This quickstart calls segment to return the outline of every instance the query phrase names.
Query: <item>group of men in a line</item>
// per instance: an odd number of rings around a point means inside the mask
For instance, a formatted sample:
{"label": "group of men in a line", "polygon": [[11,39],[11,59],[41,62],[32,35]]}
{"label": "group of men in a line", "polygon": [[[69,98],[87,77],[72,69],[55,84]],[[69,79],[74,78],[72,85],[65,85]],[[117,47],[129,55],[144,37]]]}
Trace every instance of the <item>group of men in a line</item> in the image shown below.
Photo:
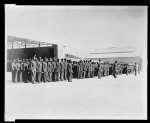
{"label": "group of men in a line", "polygon": [[[93,78],[94,78],[96,70],[98,78],[100,78],[103,76],[107,76],[111,74],[112,75],[116,78],[117,78],[117,74],[119,73],[118,66],[119,66],[116,60],[114,64],[106,64],[105,62],[103,65],[101,60],[98,61],[100,62],[92,62],[90,59],[89,61],[85,60],[81,60],[78,62],[65,59],[61,59],[61,61],[58,60],[60,59],[52,58],[44,58],[44,61],[41,57],[37,58],[34,55],[32,59],[27,59],[19,60],[18,58],[13,60],[12,65],[12,81],[15,82],[32,82],[33,84],[38,83],[44,82],[61,81],[68,80],[68,82],[72,82],[72,78],[74,77],[78,79]],[[135,64],[135,70],[134,68],[135,76],[137,73],[137,64]],[[128,66],[126,66],[126,73],[128,76]],[[119,69],[121,70],[121,75],[123,69]],[[112,68],[111,70],[109,69]]]}
{"label": "group of men in a line", "polygon": [[33,58],[28,60],[29,59],[18,60],[20,59],[14,59],[14,61],[12,63],[12,81],[15,82],[31,82],[35,84],[35,83],[56,81],[60,81],[67,80],[68,78],[68,82],[71,82],[72,80],[72,72],[73,74],[72,66],[72,62],[71,60],[61,59],[61,63],[59,60],[60,59],[55,59],[49,58],[51,59],[46,58],[43,60],[40,56],[38,60],[35,56]]}

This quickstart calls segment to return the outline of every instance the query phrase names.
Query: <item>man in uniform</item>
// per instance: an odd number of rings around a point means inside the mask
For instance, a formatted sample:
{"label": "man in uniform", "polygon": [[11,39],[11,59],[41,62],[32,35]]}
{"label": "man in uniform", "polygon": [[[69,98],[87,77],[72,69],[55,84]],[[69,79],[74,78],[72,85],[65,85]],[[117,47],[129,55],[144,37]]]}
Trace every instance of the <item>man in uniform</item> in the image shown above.
{"label": "man in uniform", "polygon": [[48,68],[48,64],[49,60],[50,59],[46,58],[47,70],[46,75],[46,79],[49,83],[49,79]]}
{"label": "man in uniform", "polygon": [[72,82],[72,76],[73,72],[72,67],[72,61],[70,60],[69,59],[67,67],[68,75],[68,82]]}
{"label": "man in uniform", "polygon": [[55,82],[56,80],[56,58],[53,58],[52,65],[52,77],[54,80]]}
{"label": "man in uniform", "polygon": [[81,59],[79,64],[80,66],[80,79],[84,78],[83,77],[83,63]]}
{"label": "man in uniform", "polygon": [[47,58],[45,58],[45,60],[43,62],[43,69],[44,79],[43,77],[44,80],[42,81],[47,82]]}
{"label": "man in uniform", "polygon": [[126,71],[126,75],[128,75],[128,64],[126,64],[125,67]]}
{"label": "man in uniform", "polygon": [[93,75],[92,71],[93,73],[93,61],[92,63],[90,59],[90,77],[91,79]]}
{"label": "man in uniform", "polygon": [[87,61],[87,78],[90,78],[90,63],[91,62]]}
{"label": "man in uniform", "polygon": [[80,79],[80,62],[77,62],[77,79]]}
{"label": "man in uniform", "polygon": [[33,56],[33,59],[31,61],[31,82],[34,84],[38,83],[36,81],[36,65],[35,56]]}
{"label": "man in uniform", "polygon": [[16,72],[16,79],[17,77],[16,82],[20,82],[20,62],[19,58],[17,58],[16,67],[17,71]]}
{"label": "man in uniform", "polygon": [[25,59],[24,66],[24,82],[27,83],[28,77],[28,71],[27,67],[28,63],[28,59]]}
{"label": "man in uniform", "polygon": [[92,78],[94,78],[95,65],[95,64],[96,63],[92,62],[92,76],[91,74]]}
{"label": "man in uniform", "polygon": [[87,66],[86,61],[84,59],[83,66],[83,78],[84,80],[86,76]]}
{"label": "man in uniform", "polygon": [[17,72],[16,63],[16,59],[14,59],[11,66],[12,68],[12,82],[17,82]]}
{"label": "man in uniform", "polygon": [[88,72],[88,61],[86,59],[85,61],[86,70],[85,74],[85,78],[87,78]]}
{"label": "man in uniform", "polygon": [[137,76],[138,68],[138,64],[136,62],[135,65],[134,70],[135,76]]}
{"label": "man in uniform", "polygon": [[50,83],[52,80],[52,75],[53,70],[52,66],[53,68],[52,63],[52,59],[50,57],[48,64],[48,73]]}
{"label": "man in uniform", "polygon": [[36,82],[38,82],[38,73],[37,69],[39,60],[38,58],[35,58],[36,66]]}
{"label": "man in uniform", "polygon": [[106,62],[104,62],[103,68],[104,76],[106,76]]}
{"label": "man in uniform", "polygon": [[109,74],[109,65],[106,61],[105,66],[105,76],[108,76]]}
{"label": "man in uniform", "polygon": [[117,79],[117,60],[116,60],[113,66],[114,68],[114,74],[113,74],[115,79],[116,77]]}
{"label": "man in uniform", "polygon": [[59,59],[57,59],[56,66],[56,80],[59,81],[60,81],[60,66]]}
{"label": "man in uniform", "polygon": [[44,74],[43,63],[43,61],[44,63],[43,58],[41,58],[42,68],[42,70],[41,81],[44,82]]}
{"label": "man in uniform", "polygon": [[64,80],[67,80],[67,64],[68,64],[66,59],[64,59]]}
{"label": "man in uniform", "polygon": [[60,66],[60,80],[63,81],[64,79],[64,64],[63,59],[61,59]]}
{"label": "man in uniform", "polygon": [[25,65],[26,67],[25,59],[23,59],[22,68],[23,72],[22,70],[22,81],[25,82]]}
{"label": "man in uniform", "polygon": [[42,64],[41,57],[39,57],[39,60],[37,62],[37,79],[38,83],[41,83],[42,70]]}
{"label": "man in uniform", "polygon": [[120,73],[122,76],[123,70],[123,64],[120,64]]}
{"label": "man in uniform", "polygon": [[25,71],[24,64],[24,59],[20,61],[20,82],[23,82],[24,80],[24,69]]}
{"label": "man in uniform", "polygon": [[98,76],[99,80],[101,77],[102,66],[101,65],[101,60],[99,60],[98,65]]}
{"label": "man in uniform", "polygon": [[28,58],[26,63],[27,69],[27,82],[31,82],[32,81],[31,78],[31,59],[28,60]]}

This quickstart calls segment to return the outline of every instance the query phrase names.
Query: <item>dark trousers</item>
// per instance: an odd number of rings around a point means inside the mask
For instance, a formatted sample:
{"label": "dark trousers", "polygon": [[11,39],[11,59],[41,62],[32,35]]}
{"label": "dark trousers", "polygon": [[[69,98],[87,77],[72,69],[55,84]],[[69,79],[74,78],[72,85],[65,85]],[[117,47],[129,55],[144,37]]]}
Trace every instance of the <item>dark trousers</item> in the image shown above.
{"label": "dark trousers", "polygon": [[99,69],[98,74],[98,78],[101,78],[101,71]]}
{"label": "dark trousers", "polygon": [[135,70],[135,76],[137,76],[137,70]]}
{"label": "dark trousers", "polygon": [[126,71],[126,75],[128,75],[128,68]]}
{"label": "dark trousers", "polygon": [[46,74],[46,80],[49,81],[49,76],[47,71]]}
{"label": "dark trousers", "polygon": [[45,72],[43,73],[44,77],[43,79],[45,79],[42,81],[46,82],[48,80],[47,76],[48,78],[48,72]]}
{"label": "dark trousers", "polygon": [[90,77],[94,78],[94,71],[92,69],[90,72]]}
{"label": "dark trousers", "polygon": [[58,81],[60,80],[60,72],[56,72],[55,76],[55,80]]}
{"label": "dark trousers", "polygon": [[117,71],[114,71],[114,78],[117,78]]}
{"label": "dark trousers", "polygon": [[70,72],[68,72],[68,82],[72,82],[72,73]]}
{"label": "dark trousers", "polygon": [[84,78],[83,77],[83,74],[82,76],[83,72],[84,71],[80,71],[80,79]]}
{"label": "dark trousers", "polygon": [[80,71],[77,71],[77,79],[80,79]]}
{"label": "dark trousers", "polygon": [[41,75],[41,81],[44,82],[44,72],[42,72]]}
{"label": "dark trousers", "polygon": [[42,72],[37,72],[37,77],[38,75],[37,80],[38,82],[42,82],[41,81]]}
{"label": "dark trousers", "polygon": [[20,73],[22,77],[22,75],[21,70],[18,70],[17,73],[17,82],[20,82]]}
{"label": "dark trousers", "polygon": [[48,72],[49,81],[52,81],[52,72]]}
{"label": "dark trousers", "polygon": [[86,72],[84,69],[83,74],[83,78],[85,78]]}
{"label": "dark trousers", "polygon": [[36,81],[36,71],[32,70],[31,73],[31,81],[34,82]]}
{"label": "dark trousers", "polygon": [[17,82],[17,70],[12,70],[12,82]]}
{"label": "dark trousers", "polygon": [[90,78],[90,70],[88,68],[87,73],[87,77]]}
{"label": "dark trousers", "polygon": [[31,71],[29,69],[27,72],[27,81],[29,82],[33,81],[31,79]]}
{"label": "dark trousers", "polygon": [[67,71],[64,71],[64,79],[67,80]]}
{"label": "dark trousers", "polygon": [[65,80],[64,79],[64,71],[61,71],[60,76],[61,81]]}
{"label": "dark trousers", "polygon": [[22,81],[25,82],[25,70],[23,70],[22,73]]}
{"label": "dark trousers", "polygon": [[28,78],[28,70],[25,69],[25,71],[23,71],[23,81],[26,82],[27,82]]}

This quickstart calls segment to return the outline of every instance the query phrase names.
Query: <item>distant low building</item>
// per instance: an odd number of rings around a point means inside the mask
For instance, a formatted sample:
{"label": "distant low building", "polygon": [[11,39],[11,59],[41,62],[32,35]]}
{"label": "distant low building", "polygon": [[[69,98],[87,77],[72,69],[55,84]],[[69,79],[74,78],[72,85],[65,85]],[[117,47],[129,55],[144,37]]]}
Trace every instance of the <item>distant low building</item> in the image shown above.
{"label": "distant low building", "polygon": [[121,63],[127,63],[134,64],[135,62],[141,65],[142,65],[141,50],[134,48],[136,47],[131,46],[130,47],[120,48],[113,47],[106,49],[96,49],[90,52],[85,59],[87,60],[91,60],[98,61],[100,59],[104,61],[110,61],[108,62],[112,63],[116,60],[120,62]]}
{"label": "distant low building", "polygon": [[71,54],[65,54],[65,58],[68,59],[70,59],[74,61],[78,61],[82,59],[81,58]]}

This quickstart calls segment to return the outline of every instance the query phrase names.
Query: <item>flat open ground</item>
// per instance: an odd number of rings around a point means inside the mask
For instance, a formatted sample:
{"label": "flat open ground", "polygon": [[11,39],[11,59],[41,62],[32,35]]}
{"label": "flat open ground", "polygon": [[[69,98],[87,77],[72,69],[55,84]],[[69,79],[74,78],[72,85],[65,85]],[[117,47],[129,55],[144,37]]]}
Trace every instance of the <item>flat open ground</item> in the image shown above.
{"label": "flat open ground", "polygon": [[113,78],[113,76],[104,77],[101,79],[96,78],[98,77],[88,79],[84,79],[80,80],[74,79],[72,83],[68,83],[67,81],[59,82],[42,83],[38,84],[24,83],[11,83],[11,74],[7,72],[6,76],[5,87],[5,120],[11,120],[23,118],[23,119],[38,118],[42,119],[43,118],[48,119],[52,118],[56,119],[61,118],[61,119],[65,118],[82,119],[82,118],[89,119],[146,119],[147,115],[146,116],[147,94],[147,87],[146,82],[143,78],[141,74],[137,76],[131,75],[119,75],[117,79]]}

